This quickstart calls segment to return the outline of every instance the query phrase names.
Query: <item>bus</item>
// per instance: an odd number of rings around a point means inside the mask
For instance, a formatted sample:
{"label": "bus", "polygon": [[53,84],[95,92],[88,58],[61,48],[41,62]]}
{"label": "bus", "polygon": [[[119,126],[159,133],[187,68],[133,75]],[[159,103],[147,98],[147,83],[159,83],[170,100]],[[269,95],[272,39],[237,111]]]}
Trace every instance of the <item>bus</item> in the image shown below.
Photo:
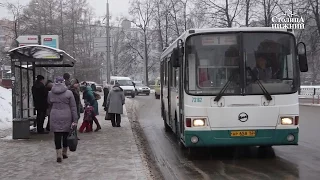
{"label": "bus", "polygon": [[190,150],[196,147],[241,146],[251,146],[270,147],[276,145],[298,145],[299,129],[299,109],[298,92],[300,85],[300,72],[307,72],[308,68],[305,43],[301,42],[297,43],[292,30],[288,29],[274,29],[267,27],[243,27],[237,28],[192,29],[185,32],[161,53],[160,88],[161,113],[164,123],[165,131],[172,131],[179,138],[179,143]]}

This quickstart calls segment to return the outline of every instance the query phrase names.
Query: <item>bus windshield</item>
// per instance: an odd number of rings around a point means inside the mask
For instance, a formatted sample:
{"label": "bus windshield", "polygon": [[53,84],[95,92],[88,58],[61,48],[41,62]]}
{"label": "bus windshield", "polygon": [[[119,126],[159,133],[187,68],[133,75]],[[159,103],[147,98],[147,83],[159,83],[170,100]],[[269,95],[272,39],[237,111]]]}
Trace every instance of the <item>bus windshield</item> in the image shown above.
{"label": "bus windshield", "polygon": [[121,86],[133,86],[133,84],[131,80],[117,80],[117,81],[120,85]]}
{"label": "bus windshield", "polygon": [[[257,79],[261,81],[262,86],[271,94],[275,94],[292,93],[298,91],[297,65],[296,60],[294,36],[286,33],[270,32],[243,32],[243,34],[238,33],[218,34],[207,34],[195,35],[188,38],[186,44],[186,69],[185,73],[186,77],[186,92],[189,94],[217,95],[229,80],[231,81],[222,95],[257,94],[263,94],[263,90],[258,84]],[[240,43],[240,35],[242,38],[242,46]],[[241,56],[241,50],[243,55]]]}

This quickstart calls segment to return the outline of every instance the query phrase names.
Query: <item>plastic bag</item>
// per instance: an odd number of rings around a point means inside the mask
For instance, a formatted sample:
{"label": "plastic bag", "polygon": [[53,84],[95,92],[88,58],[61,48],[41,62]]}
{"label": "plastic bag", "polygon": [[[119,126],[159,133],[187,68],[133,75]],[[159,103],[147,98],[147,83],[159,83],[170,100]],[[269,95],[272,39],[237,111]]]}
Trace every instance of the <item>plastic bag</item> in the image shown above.
{"label": "plastic bag", "polygon": [[76,151],[78,143],[77,130],[76,126],[72,127],[72,130],[70,131],[68,136],[67,139],[69,150],[73,152]]}

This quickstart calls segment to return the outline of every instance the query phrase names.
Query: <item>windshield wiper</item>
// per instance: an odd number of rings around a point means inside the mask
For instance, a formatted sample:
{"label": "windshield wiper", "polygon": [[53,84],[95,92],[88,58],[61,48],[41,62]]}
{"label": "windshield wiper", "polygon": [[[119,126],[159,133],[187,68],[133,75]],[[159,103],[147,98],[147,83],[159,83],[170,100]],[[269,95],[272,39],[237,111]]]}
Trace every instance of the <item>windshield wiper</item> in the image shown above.
{"label": "windshield wiper", "polygon": [[215,98],[214,101],[218,102],[220,100],[223,95],[225,91],[228,87],[229,85],[233,80],[236,74],[239,74],[239,70],[235,70],[232,75],[231,75],[226,83]]}
{"label": "windshield wiper", "polygon": [[262,84],[260,80],[257,78],[256,73],[255,75],[250,67],[245,68],[249,71],[254,80],[254,82],[258,81],[257,82],[259,86],[263,92],[265,97],[269,102],[270,100],[271,102],[272,98],[270,94],[265,88]]}

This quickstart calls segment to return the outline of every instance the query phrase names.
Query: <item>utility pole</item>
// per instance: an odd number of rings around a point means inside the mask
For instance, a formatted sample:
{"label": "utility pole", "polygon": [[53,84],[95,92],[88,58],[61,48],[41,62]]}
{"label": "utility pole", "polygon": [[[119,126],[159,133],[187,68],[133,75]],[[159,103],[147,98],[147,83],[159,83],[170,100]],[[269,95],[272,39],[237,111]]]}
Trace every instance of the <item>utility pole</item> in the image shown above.
{"label": "utility pole", "polygon": [[107,82],[110,83],[111,66],[110,60],[111,62],[110,53],[110,32],[109,17],[110,19],[109,12],[109,3],[107,0],[106,9],[106,22],[107,20],[106,25],[106,45],[107,43],[106,52],[107,50],[106,55],[106,59],[107,63],[106,61],[107,75]]}

